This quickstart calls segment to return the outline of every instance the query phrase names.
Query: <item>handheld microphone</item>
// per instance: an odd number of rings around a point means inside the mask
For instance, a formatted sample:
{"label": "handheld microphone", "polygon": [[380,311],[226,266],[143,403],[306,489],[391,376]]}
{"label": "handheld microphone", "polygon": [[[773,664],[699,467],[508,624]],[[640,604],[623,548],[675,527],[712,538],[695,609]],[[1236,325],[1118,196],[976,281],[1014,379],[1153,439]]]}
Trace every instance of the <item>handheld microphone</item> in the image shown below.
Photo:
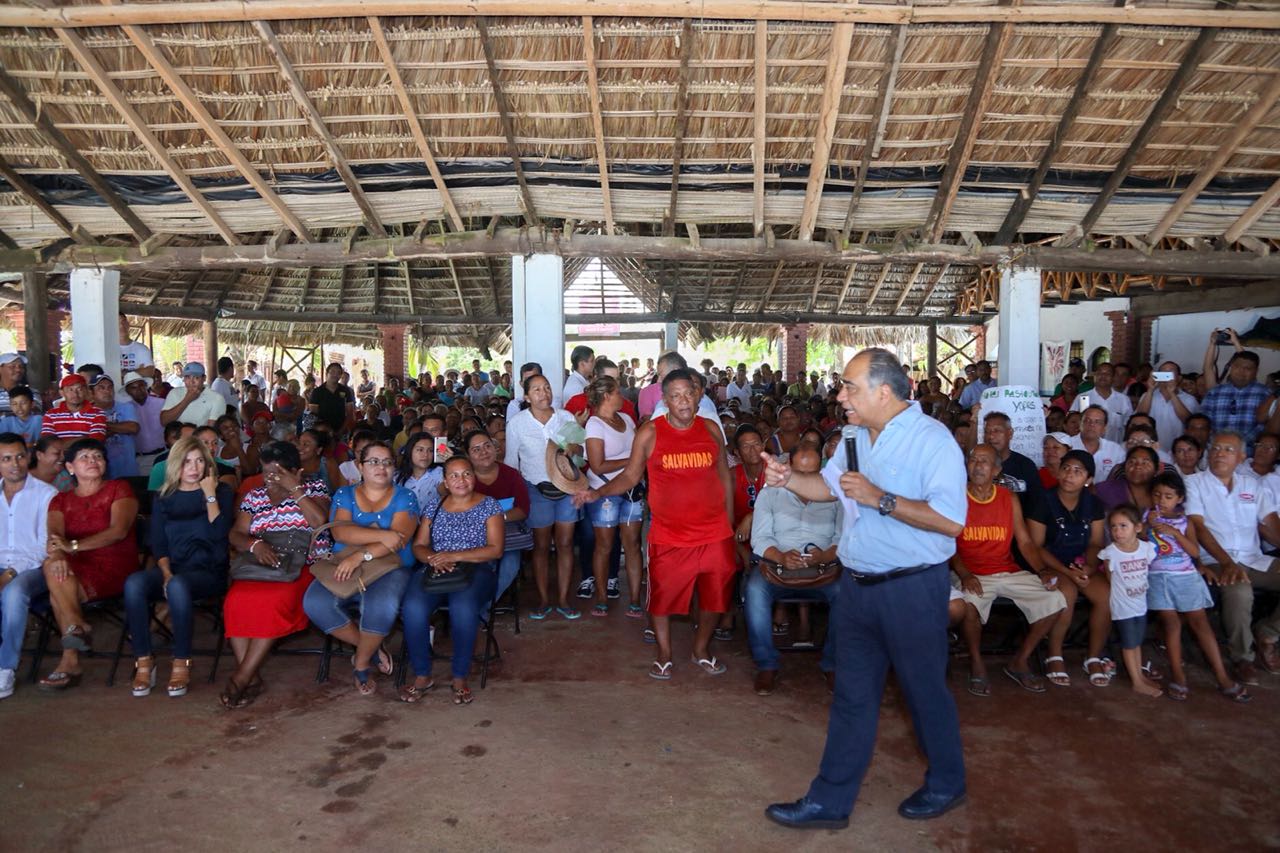
{"label": "handheld microphone", "polygon": [[851,423],[842,427],[841,433],[843,440],[845,450],[847,471],[852,472],[857,472],[858,468],[856,442],[856,438],[858,433],[858,428]]}

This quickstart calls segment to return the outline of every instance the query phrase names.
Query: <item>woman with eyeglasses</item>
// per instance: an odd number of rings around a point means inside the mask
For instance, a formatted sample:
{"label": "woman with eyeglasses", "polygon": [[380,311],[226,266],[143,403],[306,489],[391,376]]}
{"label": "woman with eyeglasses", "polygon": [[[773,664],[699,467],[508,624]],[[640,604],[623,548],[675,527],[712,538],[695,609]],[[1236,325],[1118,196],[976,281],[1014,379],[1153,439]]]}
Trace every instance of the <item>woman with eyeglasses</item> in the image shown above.
{"label": "woman with eyeglasses", "polygon": [[[468,457],[459,456],[449,459],[444,466],[445,496],[432,496],[422,512],[421,523],[413,545],[413,554],[422,565],[414,574],[404,597],[403,616],[405,638],[416,679],[401,691],[400,700],[415,704],[433,687],[429,619],[434,610],[447,602],[450,618],[452,695],[454,705],[468,705],[473,699],[467,680],[481,621],[487,616],[496,585],[495,563],[503,555],[505,530],[501,507],[496,499],[476,492],[476,473]],[[427,577],[463,570],[461,564],[473,564],[471,580],[464,589],[447,592],[432,592],[425,588]]]}
{"label": "woman with eyeglasses", "polygon": [[530,506],[528,524],[534,534],[533,564],[540,605],[529,614],[532,620],[544,620],[550,614],[549,567],[553,536],[556,554],[558,606],[555,611],[568,620],[580,619],[581,612],[569,604],[569,591],[573,573],[573,536],[579,513],[572,500],[563,494],[549,496],[539,489],[552,490],[546,462],[548,441],[555,440],[562,429],[576,424],[569,412],[552,408],[552,392],[549,380],[542,375],[531,375],[524,379],[524,397],[530,406],[512,417],[507,426],[507,446],[504,460],[507,465],[518,470],[527,483]]}
{"label": "woman with eyeglasses", "polygon": [[1083,594],[1090,602],[1088,654],[1083,666],[1091,684],[1098,687],[1108,686],[1114,672],[1114,666],[1100,657],[1111,627],[1110,610],[1110,586],[1105,575],[1099,572],[1097,556],[1104,546],[1104,509],[1101,503],[1087,488],[1096,471],[1093,455],[1083,450],[1073,449],[1064,455],[1058,467],[1058,486],[1046,492],[1044,501],[1028,521],[1029,530],[1046,567],[1057,573],[1059,579],[1057,587],[1068,603],[1048,635],[1049,655],[1045,660],[1046,676],[1053,685],[1069,686],[1070,680],[1063,656],[1063,645],[1072,620],[1076,601]]}
{"label": "woman with eyeglasses", "polygon": [[61,633],[62,656],[54,671],[37,683],[41,690],[59,692],[77,684],[81,680],[80,652],[90,650],[91,631],[81,610],[82,603],[121,595],[128,576],[139,569],[135,525],[139,504],[130,486],[122,480],[106,480],[106,447],[96,439],[82,438],[70,443],[64,454],[64,465],[76,483],[71,490],[57,494],[49,504],[47,522],[48,556],[43,565],[51,607]]}
{"label": "woman with eyeglasses", "polygon": [[[383,675],[392,675],[393,659],[383,642],[395,624],[414,559],[410,543],[417,525],[418,501],[411,491],[393,483],[394,458],[390,446],[377,440],[365,445],[359,459],[362,477],[360,485],[343,487],[336,492],[330,510],[331,534],[334,540],[333,555],[338,561],[335,580],[348,581],[363,564],[387,555],[399,556],[401,568],[390,571],[347,598],[341,599],[318,581],[313,581],[303,598],[303,606],[309,618],[322,631],[356,648],[352,660],[355,687],[360,696],[370,696],[377,690],[371,671],[375,656],[377,668]],[[358,623],[352,623],[351,611],[358,610]]]}
{"label": "woman with eyeglasses", "polygon": [[[495,440],[483,431],[473,431],[463,437],[463,445],[475,471],[475,491],[498,500],[503,510],[504,523],[507,529],[527,520],[530,506],[528,490],[518,471],[499,461],[501,449]],[[510,548],[512,543],[507,541],[498,568],[495,598],[500,598],[519,573],[524,550]]]}

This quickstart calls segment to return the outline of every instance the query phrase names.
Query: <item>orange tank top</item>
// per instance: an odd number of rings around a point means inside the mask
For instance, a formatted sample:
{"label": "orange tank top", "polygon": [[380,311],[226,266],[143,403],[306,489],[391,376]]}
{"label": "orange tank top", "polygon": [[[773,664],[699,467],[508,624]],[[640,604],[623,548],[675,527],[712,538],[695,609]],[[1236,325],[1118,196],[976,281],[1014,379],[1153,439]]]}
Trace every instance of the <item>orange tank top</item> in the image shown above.
{"label": "orange tank top", "polygon": [[648,483],[648,500],[652,515],[649,542],[678,547],[696,547],[720,541],[733,535],[726,512],[724,487],[718,475],[717,461],[724,448],[699,417],[689,428],[681,430],[671,426],[664,415],[653,419],[655,430],[654,449],[647,463]]}
{"label": "orange tank top", "polygon": [[1012,494],[1007,490],[997,485],[991,498],[984,502],[978,501],[970,492],[966,491],[968,506],[966,521],[962,534],[956,541],[956,553],[968,571],[978,576],[1015,571],[1019,568],[1012,558],[1011,547],[1013,539],[1012,514]]}

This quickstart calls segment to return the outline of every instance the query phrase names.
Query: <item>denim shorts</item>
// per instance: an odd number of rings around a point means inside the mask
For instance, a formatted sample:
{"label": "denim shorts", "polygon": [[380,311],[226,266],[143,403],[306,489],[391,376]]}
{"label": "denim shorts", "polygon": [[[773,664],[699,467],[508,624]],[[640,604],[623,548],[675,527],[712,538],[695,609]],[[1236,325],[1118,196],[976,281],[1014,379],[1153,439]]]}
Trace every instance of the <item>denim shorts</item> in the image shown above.
{"label": "denim shorts", "polygon": [[1149,585],[1147,597],[1148,608],[1152,610],[1167,610],[1182,613],[1212,608],[1213,600],[1205,580],[1197,571],[1187,572],[1150,572],[1148,576]]}
{"label": "denim shorts", "polygon": [[574,505],[572,498],[567,495],[557,500],[552,500],[545,497],[538,491],[535,484],[526,482],[530,503],[530,507],[526,523],[530,529],[546,528],[557,522],[575,523],[579,520],[580,512]]}
{"label": "denim shorts", "polygon": [[613,528],[621,524],[635,523],[643,520],[644,508],[644,501],[629,501],[622,497],[614,496],[599,499],[586,505],[587,516],[593,528]]}
{"label": "denim shorts", "polygon": [[1140,648],[1145,638],[1147,621],[1146,615],[1112,621],[1117,633],[1122,650]]}

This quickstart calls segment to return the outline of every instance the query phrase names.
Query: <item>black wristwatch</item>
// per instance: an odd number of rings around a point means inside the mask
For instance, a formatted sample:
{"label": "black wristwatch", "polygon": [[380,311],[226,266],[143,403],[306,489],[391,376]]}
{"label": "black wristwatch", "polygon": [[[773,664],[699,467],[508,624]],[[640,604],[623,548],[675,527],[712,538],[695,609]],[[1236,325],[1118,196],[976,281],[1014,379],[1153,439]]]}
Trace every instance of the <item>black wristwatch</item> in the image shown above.
{"label": "black wristwatch", "polygon": [[879,500],[878,508],[881,515],[884,516],[890,515],[896,510],[897,504],[897,499],[895,495],[886,492]]}

